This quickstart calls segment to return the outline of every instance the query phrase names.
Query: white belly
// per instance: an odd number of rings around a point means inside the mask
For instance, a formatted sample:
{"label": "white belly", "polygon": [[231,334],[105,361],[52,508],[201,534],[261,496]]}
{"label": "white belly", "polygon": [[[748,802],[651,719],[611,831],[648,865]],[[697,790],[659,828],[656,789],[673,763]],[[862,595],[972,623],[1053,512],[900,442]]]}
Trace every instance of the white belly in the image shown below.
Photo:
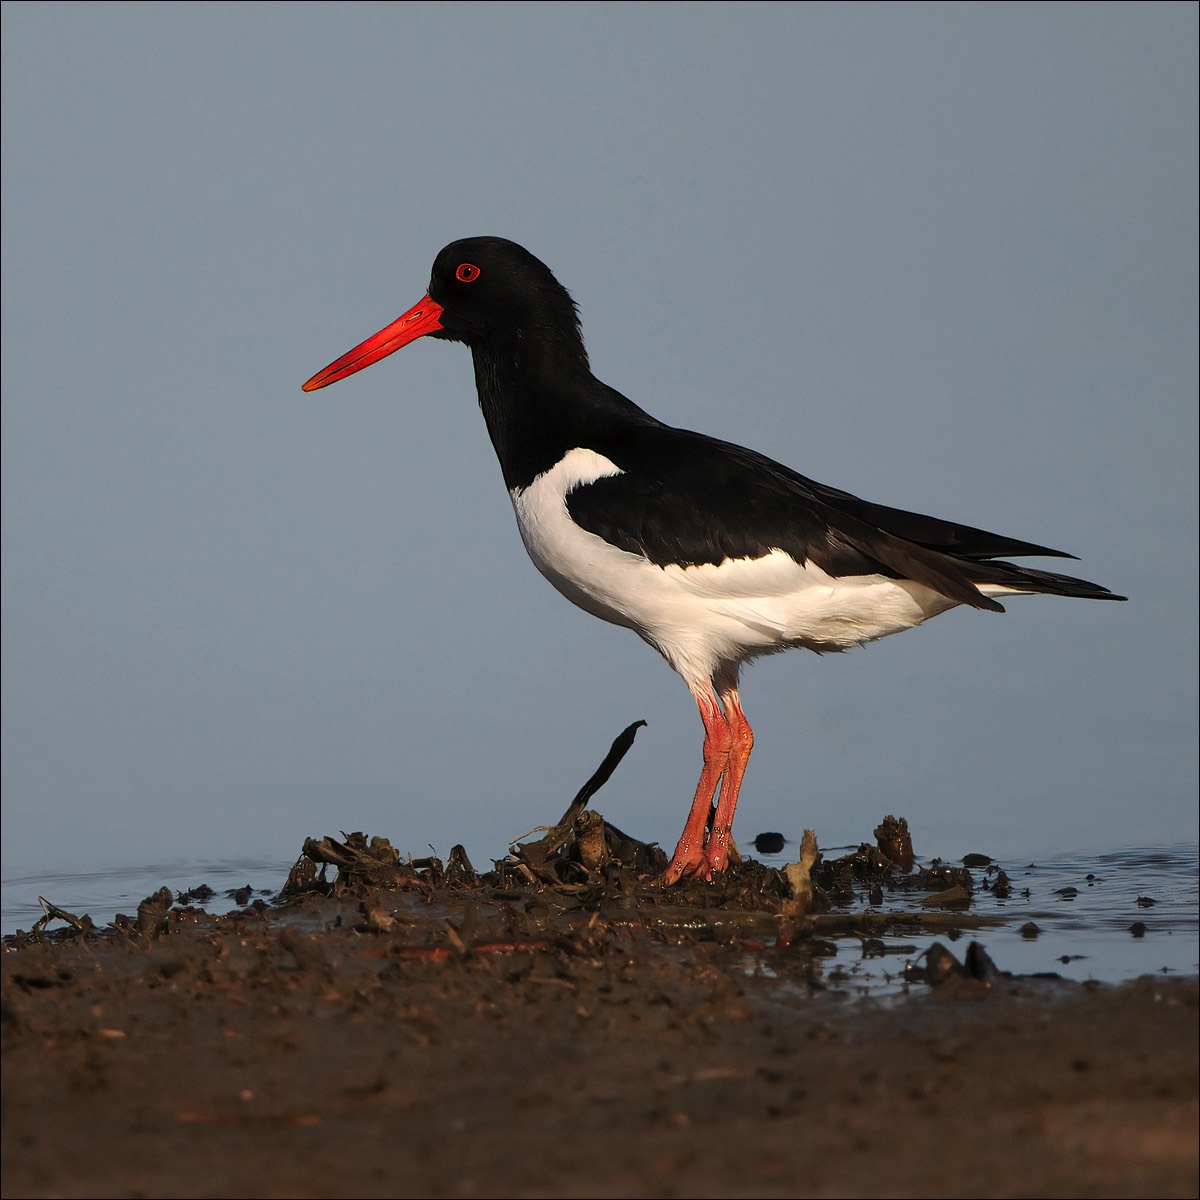
{"label": "white belly", "polygon": [[720,664],[733,664],[796,645],[818,651],[841,650],[906,629],[954,606],[955,602],[921,584],[874,575],[833,578],[811,562],[800,564],[778,549],[758,558],[731,559],[715,565],[659,567],[640,555],[621,550],[575,524],[568,513],[565,496],[576,486],[622,473],[610,460],[588,449],[574,449],[526,488],[511,493],[520,532],[528,553],[541,573],[573,603],[604,620],[633,629],[662,653],[688,683],[707,684]]}

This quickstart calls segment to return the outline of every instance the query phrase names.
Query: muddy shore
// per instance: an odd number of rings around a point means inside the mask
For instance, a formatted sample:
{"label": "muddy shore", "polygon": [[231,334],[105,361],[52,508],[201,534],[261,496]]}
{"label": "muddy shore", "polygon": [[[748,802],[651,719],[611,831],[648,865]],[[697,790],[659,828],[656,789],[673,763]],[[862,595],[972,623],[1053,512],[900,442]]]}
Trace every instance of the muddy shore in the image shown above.
{"label": "muddy shore", "polygon": [[[391,879],[346,876],[340,889],[307,873],[284,904],[256,904],[223,918],[166,902],[117,928],[8,939],[3,963],[3,1196],[395,1196],[608,1197],[737,1196],[1197,1196],[1197,979],[1151,976],[1119,987],[1004,975],[984,956],[967,968],[970,931],[890,998],[860,997],[845,982],[828,944],[838,913],[800,913],[774,876],[746,863],[739,884],[694,886],[665,898],[611,865],[571,883],[453,873],[443,865],[395,868]],[[891,938],[921,916],[873,916],[872,936]],[[949,933],[958,918],[941,912],[936,927]]]}

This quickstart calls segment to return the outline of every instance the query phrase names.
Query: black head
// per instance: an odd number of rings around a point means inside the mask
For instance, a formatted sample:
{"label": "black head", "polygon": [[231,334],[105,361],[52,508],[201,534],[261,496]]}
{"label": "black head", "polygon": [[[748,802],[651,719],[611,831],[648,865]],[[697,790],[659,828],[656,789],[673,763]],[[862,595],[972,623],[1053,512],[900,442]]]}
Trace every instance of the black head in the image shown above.
{"label": "black head", "polygon": [[570,296],[544,263],[515,242],[496,237],[477,237],[457,240],[440,251],[434,262],[428,294],[442,309],[442,330],[432,335],[471,344],[502,342],[531,335],[534,331],[551,335],[560,333],[579,338],[579,314]]}
{"label": "black head", "polygon": [[499,237],[474,237],[453,242],[441,250],[435,259],[427,296],[395,321],[325,368],[304,385],[304,391],[312,391],[353,374],[424,335],[462,342],[475,349],[510,355],[514,359],[550,361],[587,369],[577,311],[571,297],[542,262],[518,244]]}

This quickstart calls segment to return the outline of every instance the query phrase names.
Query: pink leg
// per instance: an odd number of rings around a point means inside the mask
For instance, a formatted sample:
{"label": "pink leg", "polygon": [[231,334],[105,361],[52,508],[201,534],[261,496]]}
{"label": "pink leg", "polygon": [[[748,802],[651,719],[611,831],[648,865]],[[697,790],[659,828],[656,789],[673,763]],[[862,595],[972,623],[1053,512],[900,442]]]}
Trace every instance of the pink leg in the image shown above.
{"label": "pink leg", "polygon": [[708,879],[724,870],[727,865],[732,824],[742,781],[754,742],[753,732],[742,710],[736,686],[729,685],[722,688],[720,696],[731,737],[725,772],[713,824],[704,849],[706,864],[705,875]]}
{"label": "pink leg", "polygon": [[705,834],[716,791],[729,762],[733,737],[730,726],[717,701],[715,691],[696,696],[705,731],[703,754],[704,764],[691,809],[683,832],[671,861],[658,881],[666,885],[678,883],[684,877],[700,874],[710,878],[710,867],[705,846]]}

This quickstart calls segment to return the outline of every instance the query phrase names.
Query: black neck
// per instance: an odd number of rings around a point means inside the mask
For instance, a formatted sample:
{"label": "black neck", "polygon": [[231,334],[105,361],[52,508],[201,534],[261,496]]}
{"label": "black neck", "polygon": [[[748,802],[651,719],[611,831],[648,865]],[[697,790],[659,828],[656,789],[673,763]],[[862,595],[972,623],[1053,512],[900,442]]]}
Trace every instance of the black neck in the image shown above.
{"label": "black neck", "polygon": [[634,424],[655,423],[640,408],[592,376],[582,341],[559,338],[552,341],[523,335],[502,345],[477,343],[471,346],[480,406],[503,472],[505,486],[510,489],[527,487],[537,475],[549,469],[569,450],[583,445],[601,452],[610,434]]}

